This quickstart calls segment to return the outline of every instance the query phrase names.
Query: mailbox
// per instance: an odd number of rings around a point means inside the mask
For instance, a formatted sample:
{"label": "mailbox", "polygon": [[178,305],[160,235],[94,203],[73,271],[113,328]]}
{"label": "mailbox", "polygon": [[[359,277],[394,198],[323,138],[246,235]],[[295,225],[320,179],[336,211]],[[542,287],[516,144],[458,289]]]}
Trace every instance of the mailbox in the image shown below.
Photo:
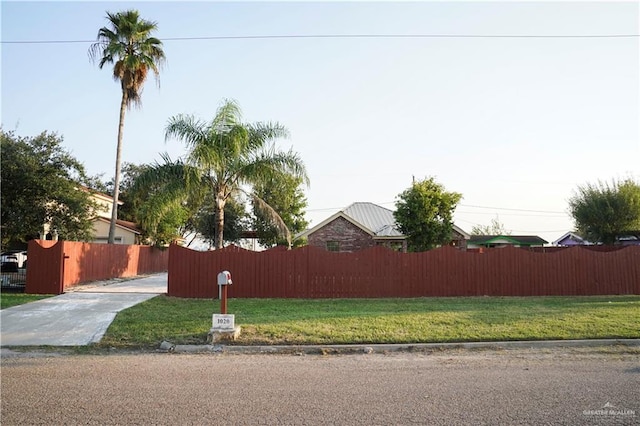
{"label": "mailbox", "polygon": [[220,285],[230,285],[232,284],[231,273],[228,271],[221,271],[217,276],[217,284]]}

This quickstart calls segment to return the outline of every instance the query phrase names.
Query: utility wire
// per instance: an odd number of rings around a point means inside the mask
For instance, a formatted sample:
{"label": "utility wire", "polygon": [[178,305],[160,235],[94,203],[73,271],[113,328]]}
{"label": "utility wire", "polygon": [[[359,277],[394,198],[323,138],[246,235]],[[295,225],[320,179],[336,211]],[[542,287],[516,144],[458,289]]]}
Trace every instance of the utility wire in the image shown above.
{"label": "utility wire", "polygon": [[531,212],[536,213],[559,214],[565,214],[565,212],[558,211],[536,210],[525,209],[509,208],[505,208],[489,206],[468,205],[464,204],[458,204],[459,206],[466,207],[474,208],[489,209],[503,210],[510,211]]}
{"label": "utility wire", "polygon": [[[558,215],[558,217],[564,217],[568,213],[560,211],[536,210],[526,209],[506,208],[491,206],[483,206],[462,204],[458,204],[458,206],[463,207],[509,211],[529,213],[537,213],[539,214],[522,214],[519,216],[532,216],[549,217],[548,214]],[[308,212],[316,212],[333,210],[338,211],[346,208],[344,207],[333,207],[309,209],[305,210]],[[459,211],[456,213],[465,214],[495,214],[492,212],[463,212]],[[395,202],[381,202],[375,204],[382,205],[392,204]],[[517,214],[511,214],[505,213],[505,215],[519,215]]]}
{"label": "utility wire", "polygon": [[[543,233],[562,232],[566,232],[566,229],[558,230],[523,230],[511,229],[508,231],[512,232],[525,233]],[[461,222],[465,222],[472,225],[477,226],[483,226],[483,224],[478,223],[462,219],[456,219],[456,222],[460,221]]]}
{"label": "utility wire", "polygon": [[[501,211],[500,215],[503,216],[536,217],[553,219],[551,218],[562,218],[570,216],[566,213],[550,214],[528,213],[522,213],[518,212],[514,213],[502,213]],[[464,211],[460,211],[456,210],[456,214],[475,215],[496,215],[496,212],[480,212]]]}
{"label": "utility wire", "polygon": [[[491,34],[487,35],[473,34],[313,34],[307,35],[285,34],[283,35],[252,35],[228,36],[173,37],[163,38],[162,41],[186,41],[209,40],[246,40],[259,39],[263,40],[274,39],[380,39],[384,38],[391,39],[416,39],[439,38],[475,38],[498,39],[504,38],[521,39],[560,39],[607,38],[639,38],[640,34],[594,34],[572,35],[561,35],[557,34],[549,35],[537,35],[529,34],[525,35],[507,34]],[[5,44],[63,44],[86,43],[95,43],[97,40],[2,40],[0,43]]]}

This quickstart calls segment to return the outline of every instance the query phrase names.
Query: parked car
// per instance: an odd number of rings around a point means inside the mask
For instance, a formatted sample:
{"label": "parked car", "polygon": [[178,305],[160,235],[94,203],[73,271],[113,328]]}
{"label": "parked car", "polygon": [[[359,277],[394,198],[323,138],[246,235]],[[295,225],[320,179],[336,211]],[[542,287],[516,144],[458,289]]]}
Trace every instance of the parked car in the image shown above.
{"label": "parked car", "polygon": [[22,268],[26,268],[27,256],[27,251],[5,251],[0,254],[0,259],[1,268],[4,272],[6,268],[10,268],[5,271],[9,271],[9,269],[16,270]]}

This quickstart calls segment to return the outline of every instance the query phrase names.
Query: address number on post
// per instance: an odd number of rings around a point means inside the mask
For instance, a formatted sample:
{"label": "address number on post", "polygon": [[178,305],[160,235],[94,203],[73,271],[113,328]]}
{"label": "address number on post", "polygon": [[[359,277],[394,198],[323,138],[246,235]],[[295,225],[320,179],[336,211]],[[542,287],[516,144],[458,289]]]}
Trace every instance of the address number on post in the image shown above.
{"label": "address number on post", "polygon": [[213,314],[213,329],[229,330],[233,330],[235,328],[234,319],[234,314]]}

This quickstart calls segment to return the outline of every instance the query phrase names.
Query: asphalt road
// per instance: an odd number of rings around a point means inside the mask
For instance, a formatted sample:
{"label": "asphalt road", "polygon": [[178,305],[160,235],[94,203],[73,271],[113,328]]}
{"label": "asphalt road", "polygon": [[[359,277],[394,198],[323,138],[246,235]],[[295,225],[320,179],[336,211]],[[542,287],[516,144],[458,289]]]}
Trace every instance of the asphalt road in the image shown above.
{"label": "asphalt road", "polygon": [[636,349],[600,349],[584,348],[487,351],[451,350],[429,353],[405,353],[358,355],[316,355],[158,354],[68,355],[58,356],[37,354],[16,356],[3,352],[1,374],[1,425],[147,424],[174,425],[199,424],[311,424],[369,425],[528,424],[640,424],[640,352]]}

